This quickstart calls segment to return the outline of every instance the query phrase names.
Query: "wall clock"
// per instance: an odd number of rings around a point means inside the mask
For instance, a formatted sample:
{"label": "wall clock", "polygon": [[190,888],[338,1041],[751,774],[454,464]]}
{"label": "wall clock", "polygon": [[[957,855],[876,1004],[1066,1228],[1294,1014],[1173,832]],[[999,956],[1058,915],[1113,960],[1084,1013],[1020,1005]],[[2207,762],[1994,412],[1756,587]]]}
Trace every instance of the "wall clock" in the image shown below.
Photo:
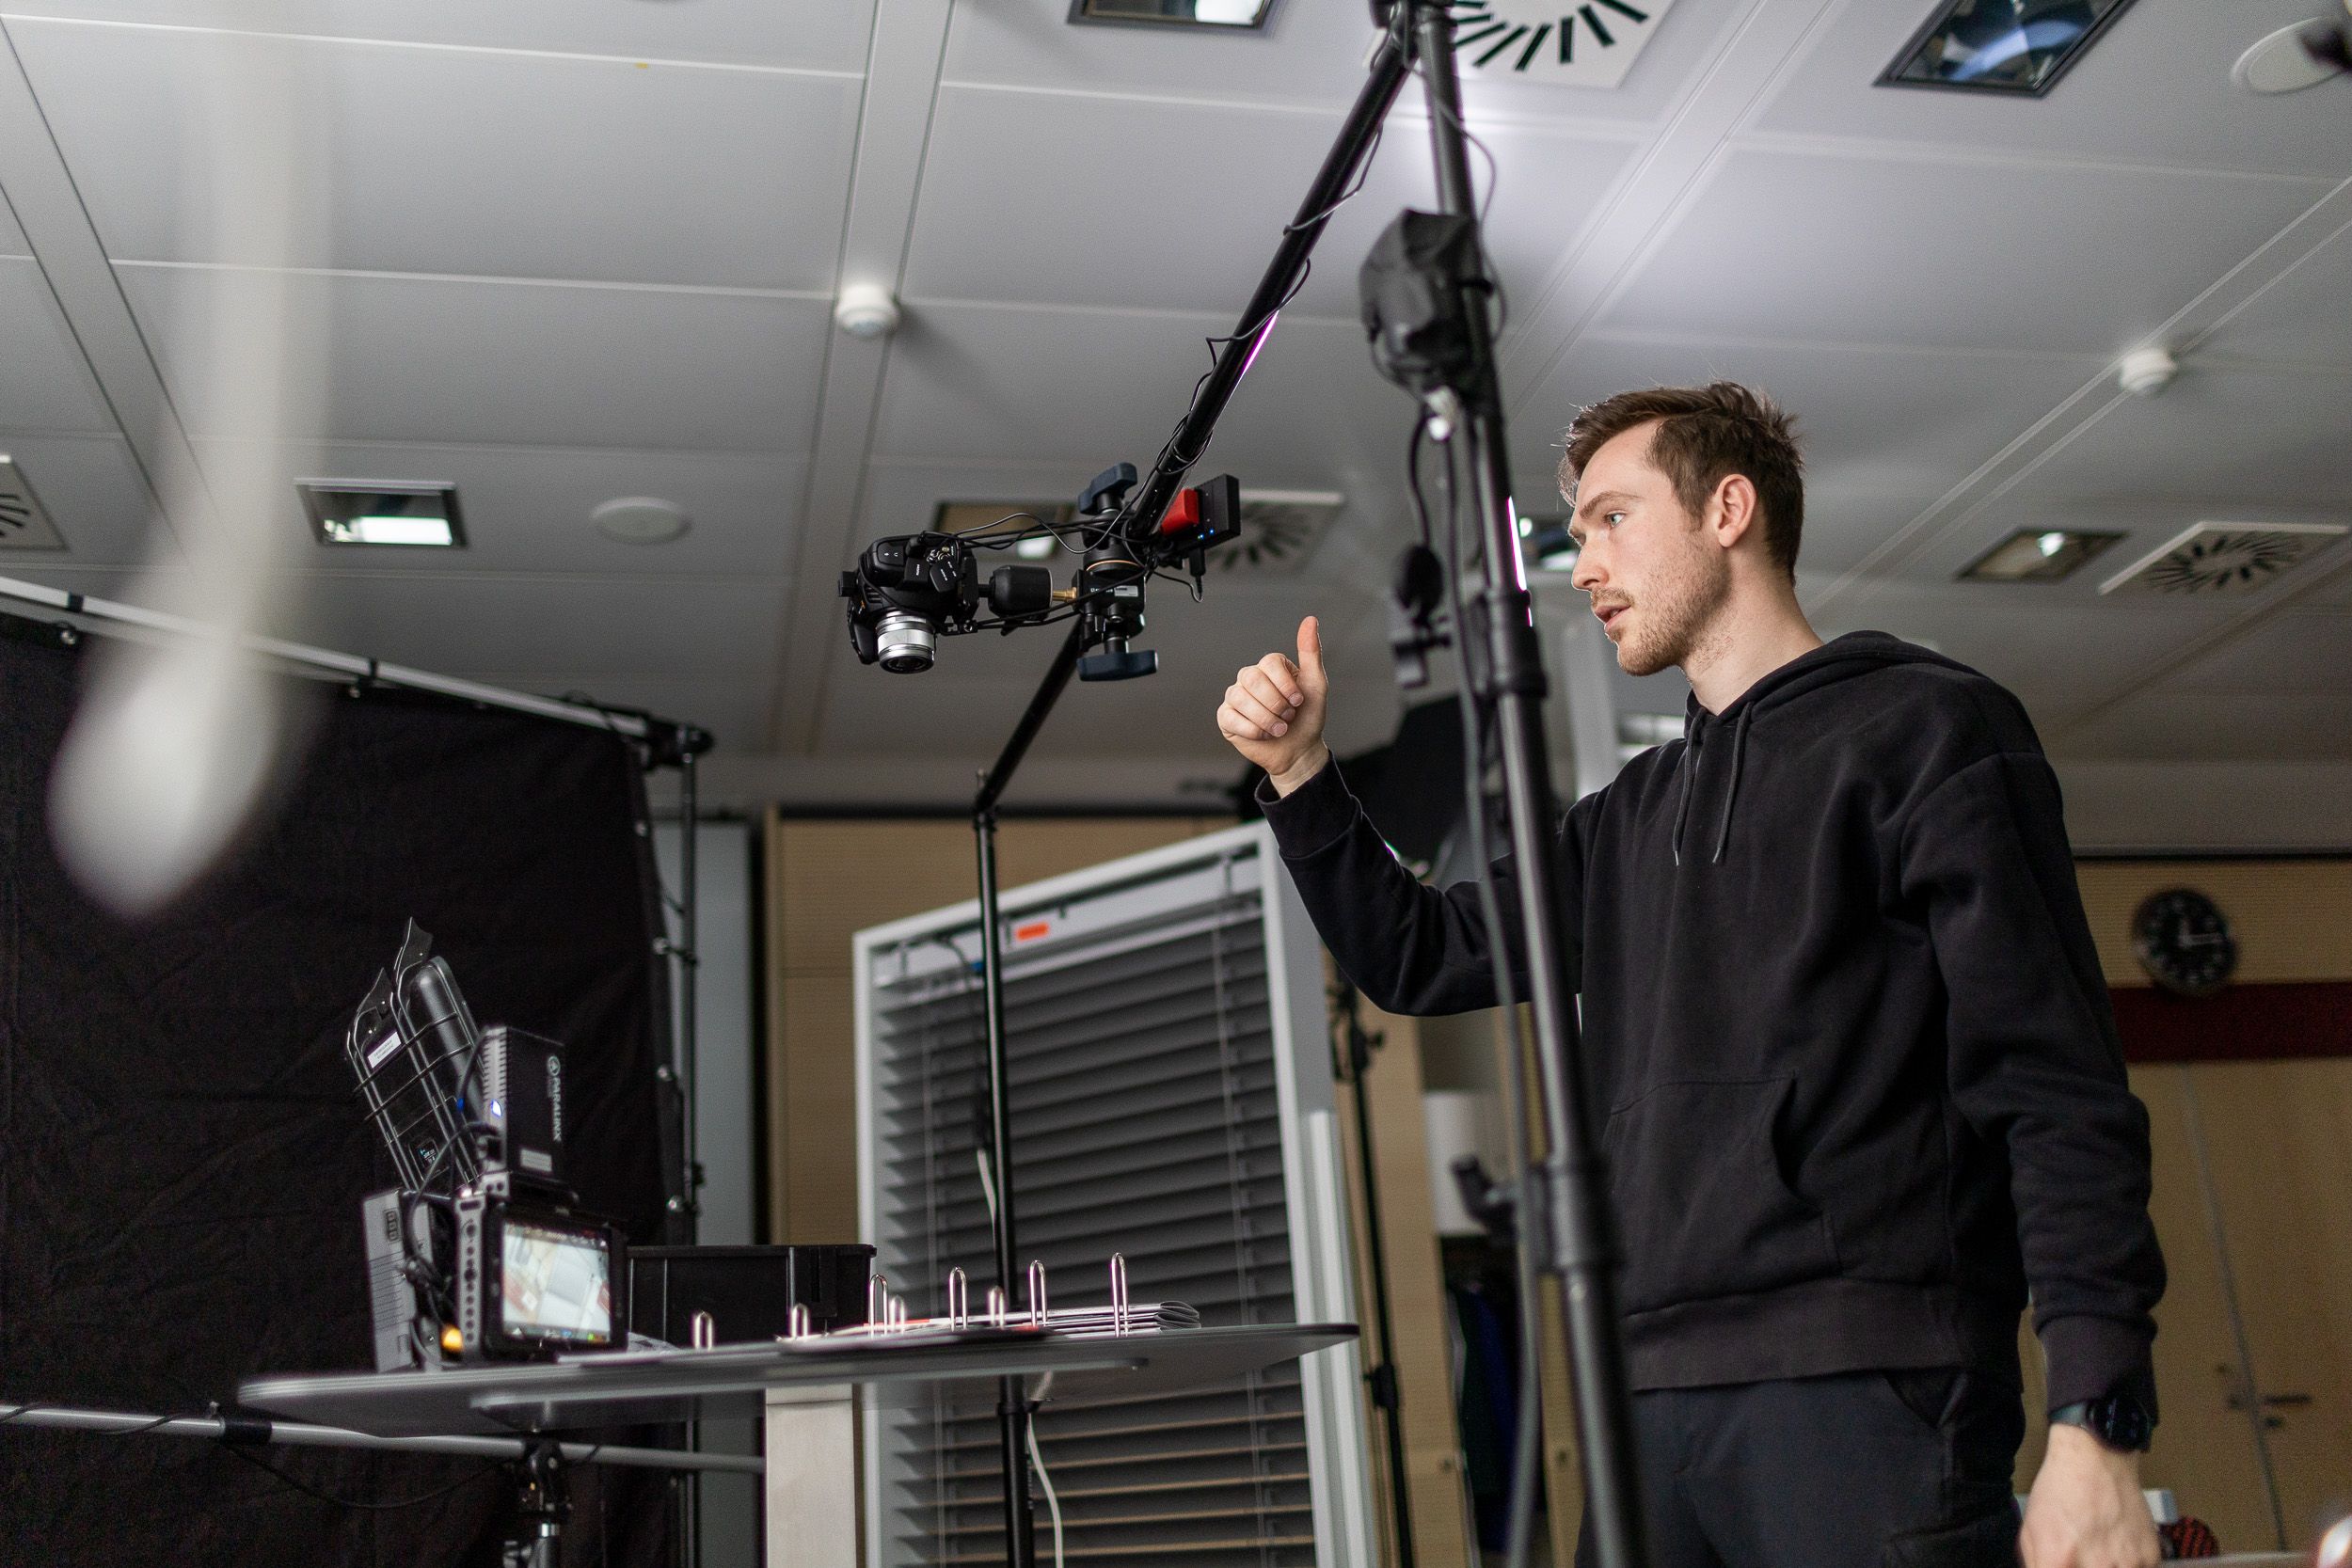
{"label": "wall clock", "polygon": [[2190,888],[2177,888],[2152,895],[2139,905],[2132,919],[2133,947],[2140,964],[2158,984],[2182,995],[2203,998],[2218,991],[2233,973],[2239,952],[2225,915],[2208,895]]}
{"label": "wall clock", "polygon": [[1674,0],[1462,0],[1454,7],[1457,59],[1463,70],[1486,76],[1584,87],[1612,87],[1619,83],[1672,6]]}

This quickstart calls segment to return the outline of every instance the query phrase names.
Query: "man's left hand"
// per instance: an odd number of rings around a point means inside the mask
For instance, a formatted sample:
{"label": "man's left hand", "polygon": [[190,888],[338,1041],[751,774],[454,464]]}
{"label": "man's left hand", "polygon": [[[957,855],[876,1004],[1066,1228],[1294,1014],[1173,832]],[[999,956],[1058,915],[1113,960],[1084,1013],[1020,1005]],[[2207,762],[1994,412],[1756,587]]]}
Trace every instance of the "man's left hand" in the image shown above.
{"label": "man's left hand", "polygon": [[2020,1550],[2026,1568],[2153,1568],[2161,1557],[2157,1534],[2139,1482],[2139,1455],[2109,1449],[2082,1428],[2061,1424],[2051,1428],[2047,1451],[2029,1496],[2020,1537]]}

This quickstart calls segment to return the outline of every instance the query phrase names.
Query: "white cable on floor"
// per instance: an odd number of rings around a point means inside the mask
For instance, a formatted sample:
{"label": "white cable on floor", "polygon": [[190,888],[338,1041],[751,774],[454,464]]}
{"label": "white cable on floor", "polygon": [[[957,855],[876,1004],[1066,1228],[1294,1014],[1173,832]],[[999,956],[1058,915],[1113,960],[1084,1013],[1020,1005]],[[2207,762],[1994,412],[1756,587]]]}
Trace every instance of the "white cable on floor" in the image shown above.
{"label": "white cable on floor", "polygon": [[1035,1424],[1032,1420],[1027,1429],[1028,1450],[1052,1520],[1055,1568],[1064,1568],[1063,1521],[1057,1499],[1037,1439]]}

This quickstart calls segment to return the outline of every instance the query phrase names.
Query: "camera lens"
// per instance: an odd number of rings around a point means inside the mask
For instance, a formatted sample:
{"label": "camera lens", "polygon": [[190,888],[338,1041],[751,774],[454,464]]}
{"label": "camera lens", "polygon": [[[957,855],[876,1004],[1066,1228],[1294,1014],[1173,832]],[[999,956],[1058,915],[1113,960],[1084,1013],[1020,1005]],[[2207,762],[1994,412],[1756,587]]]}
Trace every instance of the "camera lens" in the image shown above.
{"label": "camera lens", "polygon": [[879,660],[884,670],[893,673],[920,673],[932,667],[935,643],[935,629],[927,619],[900,609],[884,613],[877,625],[876,639]]}

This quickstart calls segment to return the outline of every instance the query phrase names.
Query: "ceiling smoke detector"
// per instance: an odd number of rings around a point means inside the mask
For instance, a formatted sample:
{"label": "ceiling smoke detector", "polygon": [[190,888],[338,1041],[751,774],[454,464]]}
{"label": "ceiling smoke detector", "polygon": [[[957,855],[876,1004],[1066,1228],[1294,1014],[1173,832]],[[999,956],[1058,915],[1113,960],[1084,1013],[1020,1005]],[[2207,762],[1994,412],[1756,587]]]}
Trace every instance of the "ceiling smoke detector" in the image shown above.
{"label": "ceiling smoke detector", "polygon": [[1288,575],[1296,573],[1319,544],[1345,499],[1338,491],[1243,490],[1239,537],[1206,553],[1211,567],[1229,574]]}
{"label": "ceiling smoke detector", "polygon": [[2124,356],[2118,363],[2118,381],[2122,390],[2137,397],[2152,397],[2169,386],[2178,373],[2179,366],[2174,356],[2163,347],[2152,346],[2136,350]]}
{"label": "ceiling smoke detector", "polygon": [[68,546],[34,494],[22,472],[8,454],[0,452],[0,549],[63,550]]}
{"label": "ceiling smoke detector", "polygon": [[900,308],[887,286],[876,283],[852,283],[841,289],[833,316],[838,329],[850,336],[866,341],[884,337],[896,332],[902,320]]}
{"label": "ceiling smoke detector", "polygon": [[2343,524],[2200,522],[2101,584],[2102,594],[2122,592],[2189,595],[2240,595],[2255,592],[2325,548],[2348,531]]}

